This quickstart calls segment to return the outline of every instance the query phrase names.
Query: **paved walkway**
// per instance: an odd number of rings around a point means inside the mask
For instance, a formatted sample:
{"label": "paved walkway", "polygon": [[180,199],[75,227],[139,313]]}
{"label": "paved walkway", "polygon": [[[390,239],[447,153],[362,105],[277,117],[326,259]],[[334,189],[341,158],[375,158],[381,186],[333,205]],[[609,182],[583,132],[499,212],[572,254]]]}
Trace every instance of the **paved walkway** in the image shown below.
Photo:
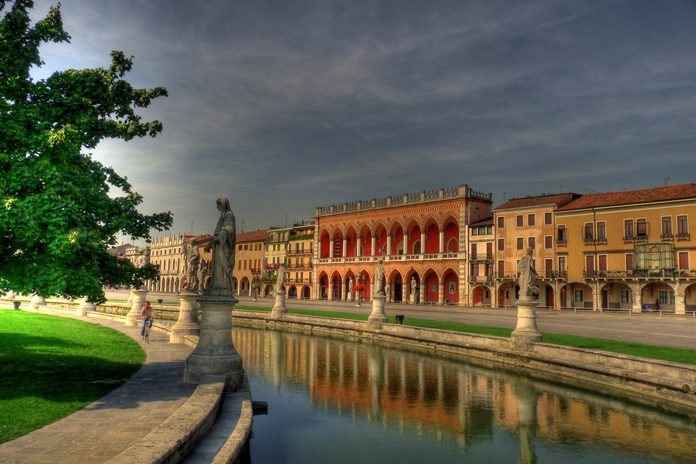
{"label": "paved walkway", "polygon": [[92,318],[74,317],[107,326],[124,333],[139,341],[146,351],[147,359],[142,368],[127,382],[104,397],[70,416],[12,441],[0,445],[0,463],[81,463],[101,463],[115,456],[160,424],[185,402],[197,386],[182,383],[184,362],[192,348],[182,345],[168,344],[168,335],[152,331],[150,345],[140,342],[139,329],[134,327],[127,327],[121,322]]}

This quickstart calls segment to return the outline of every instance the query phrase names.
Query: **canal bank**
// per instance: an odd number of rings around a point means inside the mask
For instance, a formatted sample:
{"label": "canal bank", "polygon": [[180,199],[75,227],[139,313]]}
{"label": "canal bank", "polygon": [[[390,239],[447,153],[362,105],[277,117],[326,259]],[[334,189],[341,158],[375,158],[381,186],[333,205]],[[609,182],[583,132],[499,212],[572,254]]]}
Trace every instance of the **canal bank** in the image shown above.
{"label": "canal bank", "polygon": [[696,408],[696,366],[642,358],[626,355],[543,343],[534,343],[528,352],[512,349],[508,338],[412,327],[393,324],[376,325],[358,321],[291,314],[285,314],[281,319],[273,319],[269,313],[237,310],[233,312],[234,324],[239,326],[279,330],[340,338],[353,341],[386,343],[411,350],[470,360],[491,361],[511,369],[522,369],[531,376],[554,380],[594,389],[598,387],[626,396],[633,401],[647,406],[693,412]]}

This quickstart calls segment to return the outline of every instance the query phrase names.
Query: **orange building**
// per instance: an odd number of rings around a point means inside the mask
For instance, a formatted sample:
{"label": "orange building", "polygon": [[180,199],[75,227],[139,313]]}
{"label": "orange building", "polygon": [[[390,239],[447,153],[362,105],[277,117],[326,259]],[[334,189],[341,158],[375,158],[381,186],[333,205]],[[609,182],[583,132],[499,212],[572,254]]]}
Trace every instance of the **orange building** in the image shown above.
{"label": "orange building", "polygon": [[533,251],[532,256],[541,281],[539,283],[539,306],[560,308],[560,302],[556,301],[559,290],[564,285],[565,267],[556,263],[554,238],[555,230],[555,210],[579,198],[580,195],[572,193],[559,194],[511,199],[494,210],[496,278],[493,306],[496,307],[516,304],[519,289],[517,285],[517,264],[530,247]]}
{"label": "orange building", "polygon": [[494,247],[495,240],[493,215],[483,220],[471,224],[468,229],[469,254],[468,259],[469,265],[468,284],[470,299],[467,304],[474,306],[492,306],[492,296],[495,292],[494,267],[495,258]]}
{"label": "orange building", "polygon": [[[467,225],[490,216],[492,194],[476,191],[465,185],[452,188],[341,204],[315,209],[314,284],[313,299],[352,301],[360,297],[368,301],[371,296],[371,285],[378,257],[383,257],[386,279],[387,302],[405,302],[465,305],[468,297],[466,279]],[[415,291],[410,291],[413,280]]]}
{"label": "orange building", "polygon": [[236,243],[237,249],[235,253],[235,258],[236,262],[233,271],[232,283],[237,295],[251,296],[251,283],[254,272],[261,273],[263,268],[264,256],[264,243],[268,236],[268,230],[255,230],[255,231],[240,233],[236,235]]}
{"label": "orange building", "polygon": [[696,272],[690,269],[696,261],[696,237],[691,236],[690,227],[696,216],[696,184],[683,184],[640,190],[586,195],[558,209],[556,215],[557,259],[567,264],[568,285],[563,288],[561,299],[565,307],[628,309],[637,312],[656,309],[673,311],[679,314],[696,309]]}

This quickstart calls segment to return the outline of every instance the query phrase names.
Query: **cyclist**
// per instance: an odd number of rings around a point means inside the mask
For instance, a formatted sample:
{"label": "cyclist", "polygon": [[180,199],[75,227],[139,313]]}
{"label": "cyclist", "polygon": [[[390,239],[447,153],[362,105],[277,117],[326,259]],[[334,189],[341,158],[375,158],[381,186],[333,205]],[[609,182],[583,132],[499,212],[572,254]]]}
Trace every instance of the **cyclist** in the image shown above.
{"label": "cyclist", "polygon": [[146,301],[142,308],[141,313],[141,317],[143,321],[141,332],[141,339],[144,339],[145,335],[146,326],[152,327],[154,319],[153,315],[153,311],[150,302]]}

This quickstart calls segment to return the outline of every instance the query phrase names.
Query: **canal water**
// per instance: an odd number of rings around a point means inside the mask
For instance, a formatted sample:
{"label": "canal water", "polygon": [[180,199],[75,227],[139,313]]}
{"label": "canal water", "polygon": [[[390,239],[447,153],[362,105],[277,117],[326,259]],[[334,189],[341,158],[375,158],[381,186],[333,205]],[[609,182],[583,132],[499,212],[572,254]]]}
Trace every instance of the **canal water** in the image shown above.
{"label": "canal water", "polygon": [[376,345],[274,331],[234,328],[234,342],[244,361],[254,400],[268,401],[268,415],[255,416],[250,446],[252,463],[360,463],[438,464],[443,463],[600,463],[696,463],[696,418],[651,409],[619,398],[555,383],[539,381],[494,365],[473,364]]}

